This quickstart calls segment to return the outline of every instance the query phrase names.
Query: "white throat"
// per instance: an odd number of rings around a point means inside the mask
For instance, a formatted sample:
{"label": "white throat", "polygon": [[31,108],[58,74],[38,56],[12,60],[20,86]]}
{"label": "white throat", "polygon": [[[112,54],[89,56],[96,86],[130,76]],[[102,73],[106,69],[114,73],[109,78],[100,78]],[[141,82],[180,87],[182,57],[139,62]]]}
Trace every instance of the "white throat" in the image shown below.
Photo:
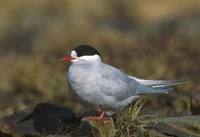
{"label": "white throat", "polygon": [[86,55],[88,56],[84,56],[78,57],[70,61],[74,63],[75,62],[81,61],[94,62],[101,62],[101,59],[99,55]]}

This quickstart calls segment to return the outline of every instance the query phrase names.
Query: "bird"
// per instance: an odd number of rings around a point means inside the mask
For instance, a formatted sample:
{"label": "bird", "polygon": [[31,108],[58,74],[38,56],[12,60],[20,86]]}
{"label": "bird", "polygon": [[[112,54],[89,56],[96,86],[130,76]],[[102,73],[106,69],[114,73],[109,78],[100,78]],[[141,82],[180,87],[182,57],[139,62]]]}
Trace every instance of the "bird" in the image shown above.
{"label": "bird", "polygon": [[112,112],[114,113],[121,110],[143,95],[163,93],[167,93],[174,90],[173,86],[182,84],[187,83],[187,81],[179,80],[147,80],[132,76],[123,72],[119,69],[115,67],[105,63],[101,59],[102,57],[98,50],[93,47],[89,45],[83,44],[85,45],[80,45],[73,49],[69,55],[66,55],[58,61],[67,61],[71,63],[68,69],[67,77],[70,89],[71,92],[81,101],[91,105],[100,112],[96,117],[100,119],[106,115],[106,112]]}

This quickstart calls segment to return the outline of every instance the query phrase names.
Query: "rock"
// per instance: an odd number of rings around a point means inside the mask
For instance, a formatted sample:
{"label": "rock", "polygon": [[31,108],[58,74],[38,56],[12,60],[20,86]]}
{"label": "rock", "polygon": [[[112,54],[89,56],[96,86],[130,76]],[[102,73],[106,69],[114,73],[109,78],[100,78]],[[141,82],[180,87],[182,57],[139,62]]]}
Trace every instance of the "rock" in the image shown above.
{"label": "rock", "polygon": [[96,134],[96,136],[100,137],[98,136],[99,134],[99,133],[97,129],[96,129],[91,125],[89,121],[83,120],[82,119],[80,127],[78,129],[73,135],[73,137],[83,137],[81,136],[86,137],[94,137]]}
{"label": "rock", "polygon": [[200,114],[200,94],[194,94],[191,98],[191,112],[193,115],[197,115]]}
{"label": "rock", "polygon": [[43,135],[56,134],[61,133],[66,130],[69,130],[69,128],[79,126],[80,124],[80,118],[76,117],[75,113],[72,112],[67,108],[62,107],[51,104],[43,103],[41,103],[34,106],[30,109],[27,109],[23,111],[17,112],[10,116],[4,118],[0,120],[0,128],[1,132],[12,135],[16,135],[17,134],[23,136],[39,136]]}
{"label": "rock", "polygon": [[169,136],[168,136],[157,131],[153,130],[152,129],[149,133],[149,137],[171,137]]}
{"label": "rock", "polygon": [[7,134],[0,131],[0,137],[12,137],[12,135]]}
{"label": "rock", "polygon": [[[17,112],[10,116],[5,117],[0,120],[0,137],[7,137],[36,136],[59,137],[84,137],[82,136],[91,137],[97,136],[100,137],[114,137],[116,132],[114,123],[112,118],[108,117],[105,117],[104,120],[92,120],[87,117],[81,118],[77,116],[67,108],[45,103],[41,103],[36,105],[29,109],[23,111]],[[149,136],[152,137],[168,137],[172,136],[179,137],[200,137],[200,127],[199,129],[200,121],[200,116],[181,116],[177,117],[161,118],[157,119],[155,123],[150,129]],[[85,116],[89,115],[93,113],[87,113],[83,115]],[[149,120],[153,122],[156,120]]]}
{"label": "rock", "polygon": [[[13,94],[4,92],[5,91],[0,91],[0,109],[1,113],[0,114],[0,118],[6,115],[10,114],[14,112],[13,108],[15,108],[19,103],[20,105],[20,102],[18,98]],[[10,107],[11,106],[13,107]]]}
{"label": "rock", "polygon": [[114,123],[112,118],[105,117],[102,121],[98,120],[93,120],[83,119],[82,122],[83,126],[85,124],[83,123],[88,123],[88,125],[90,125],[93,131],[94,129],[96,133],[99,134],[100,137],[114,137],[116,132]]}
{"label": "rock", "polygon": [[181,116],[183,117],[178,117],[162,118],[158,120],[156,124],[155,124],[153,128],[158,132],[162,133],[163,134],[172,136],[181,137],[199,137],[200,135],[200,127],[199,129],[200,121],[200,116]]}
{"label": "rock", "polygon": [[35,105],[29,109],[17,112],[10,116],[4,117],[4,118],[0,120],[0,137],[9,137],[34,136],[61,137],[92,137],[96,136],[101,137],[114,137],[115,133],[115,127],[112,118],[107,118],[109,117],[104,118],[104,122],[101,120],[91,120],[85,117],[89,116],[87,115],[96,114],[93,112],[88,112],[82,115],[86,118],[81,119],[79,118],[83,116],[78,117],[72,112],[67,108],[45,103],[41,103],[36,105]]}
{"label": "rock", "polygon": [[46,137],[72,137],[69,135],[49,135]]}

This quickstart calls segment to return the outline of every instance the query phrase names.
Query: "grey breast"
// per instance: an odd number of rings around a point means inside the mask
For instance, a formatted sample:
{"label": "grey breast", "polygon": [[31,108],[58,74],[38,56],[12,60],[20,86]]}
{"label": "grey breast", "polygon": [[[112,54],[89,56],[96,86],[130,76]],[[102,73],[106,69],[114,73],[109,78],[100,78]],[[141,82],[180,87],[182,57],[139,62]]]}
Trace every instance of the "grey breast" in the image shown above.
{"label": "grey breast", "polygon": [[133,96],[136,87],[132,86],[135,84],[133,80],[129,80],[131,79],[125,74],[119,70],[118,69],[106,64],[100,62],[98,63],[93,64],[85,63],[74,63],[70,66],[69,71],[68,78],[71,86],[74,92],[81,98],[87,102],[100,105],[107,105],[111,107],[117,103],[118,102],[125,100],[131,96]]}

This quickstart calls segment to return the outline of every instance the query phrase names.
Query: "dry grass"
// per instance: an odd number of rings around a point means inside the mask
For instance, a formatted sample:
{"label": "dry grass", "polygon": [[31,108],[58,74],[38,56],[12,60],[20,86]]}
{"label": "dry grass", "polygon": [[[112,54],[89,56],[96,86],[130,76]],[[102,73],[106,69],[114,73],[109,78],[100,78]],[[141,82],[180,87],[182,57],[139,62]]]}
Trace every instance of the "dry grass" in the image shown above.
{"label": "dry grass", "polygon": [[117,118],[115,125],[116,125],[117,133],[116,137],[130,137],[145,136],[148,134],[148,130],[147,129],[152,125],[152,121],[148,119],[155,117],[155,116],[146,115],[142,115],[141,113],[143,108],[144,102],[143,102],[140,100],[139,100],[134,104],[132,105],[127,109],[120,114]]}

